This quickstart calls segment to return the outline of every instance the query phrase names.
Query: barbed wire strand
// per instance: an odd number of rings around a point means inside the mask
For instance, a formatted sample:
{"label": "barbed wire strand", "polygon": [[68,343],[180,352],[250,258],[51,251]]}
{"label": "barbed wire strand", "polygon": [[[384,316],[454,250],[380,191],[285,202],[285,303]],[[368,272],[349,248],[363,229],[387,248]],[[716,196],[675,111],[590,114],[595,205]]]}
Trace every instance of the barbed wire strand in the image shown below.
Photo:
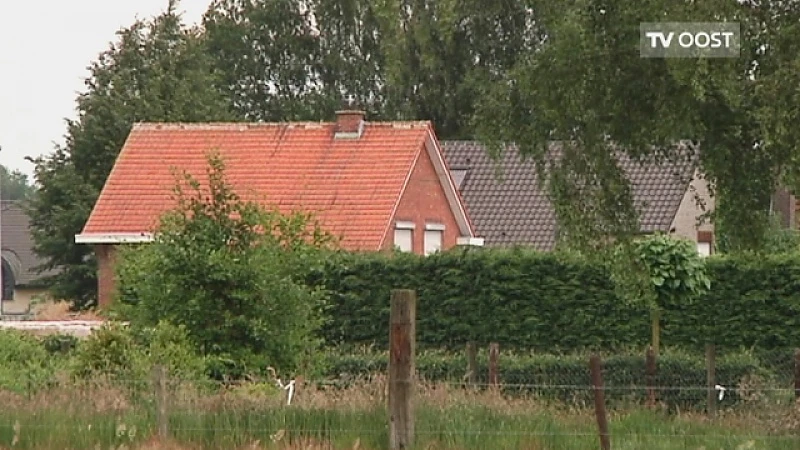
{"label": "barbed wire strand", "polygon": [[[371,428],[293,428],[289,427],[261,428],[243,427],[239,428],[227,427],[188,427],[170,426],[171,433],[181,432],[206,432],[210,431],[227,432],[245,431],[257,434],[273,434],[277,431],[282,431],[289,433],[328,435],[350,433],[380,435],[388,432],[388,425],[379,429]],[[503,435],[516,436],[543,436],[596,437],[598,432],[546,432],[533,429],[527,430],[509,430],[505,431],[465,429],[461,430],[434,429],[430,430],[422,429],[418,427],[414,434],[421,435],[434,435],[438,434],[453,435],[482,435],[499,436]],[[800,441],[800,436],[794,435],[744,433],[738,434],[654,433],[614,432],[615,438],[624,437],[648,437],[652,438],[669,437],[715,439],[751,439]],[[55,428],[82,430],[89,431],[92,425],[67,426],[48,424],[26,424],[20,426],[20,429],[47,429],[51,430]],[[118,433],[120,438],[129,431],[130,427],[126,424],[125,430]],[[8,423],[3,426],[13,427],[13,423]],[[125,424],[121,420],[119,424]]]}
{"label": "barbed wire strand", "polygon": [[[718,389],[702,385],[677,386],[673,385],[608,385],[598,388],[588,384],[558,384],[536,383],[506,383],[502,382],[495,384],[484,382],[473,383],[457,381],[417,381],[418,386],[434,389],[438,386],[447,386],[463,388],[477,387],[484,388],[520,388],[547,390],[576,390],[633,391],[637,390],[674,391],[706,391]],[[228,382],[212,381],[200,379],[195,380],[189,379],[178,380],[174,379],[167,382],[174,385],[215,385],[219,388],[245,386],[256,384],[275,384],[276,389],[282,388],[272,381],[264,380],[234,381]],[[135,384],[153,384],[152,380],[146,379],[115,379],[108,382],[88,382],[73,384],[56,381],[48,382],[55,385],[64,384],[76,388],[99,387],[119,387],[114,384],[120,384],[127,385],[132,388]],[[365,384],[375,383],[375,380],[353,378],[348,380],[305,380],[299,385],[306,389],[316,386],[342,387],[346,388],[350,386],[356,387]],[[742,391],[747,392],[759,391],[764,392],[796,392],[795,387],[779,387],[761,386],[740,388],[730,384],[717,383],[730,392]],[[381,380],[380,384],[388,384],[388,380]]]}

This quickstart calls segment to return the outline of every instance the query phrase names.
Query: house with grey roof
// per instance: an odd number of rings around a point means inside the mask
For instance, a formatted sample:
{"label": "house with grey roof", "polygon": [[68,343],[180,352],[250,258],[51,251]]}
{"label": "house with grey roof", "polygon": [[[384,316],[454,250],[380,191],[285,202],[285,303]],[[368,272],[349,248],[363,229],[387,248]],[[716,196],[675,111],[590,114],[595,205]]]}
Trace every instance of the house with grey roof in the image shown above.
{"label": "house with grey roof", "polygon": [[[484,237],[486,247],[530,246],[543,251],[555,249],[558,233],[556,216],[547,192],[540,188],[534,162],[521,156],[515,146],[509,144],[497,160],[492,159],[484,145],[475,141],[442,141],[441,145],[453,178],[463,198],[478,236]],[[627,175],[632,187],[635,207],[639,213],[642,233],[663,232],[689,239],[696,242],[699,254],[707,255],[713,252],[713,225],[704,219],[708,210],[713,210],[714,200],[697,167],[696,158],[688,157],[673,161],[636,160],[621,155],[620,165]]]}
{"label": "house with grey roof", "polygon": [[43,283],[46,277],[57,272],[47,271],[43,273],[38,273],[37,269],[44,261],[32,252],[34,245],[29,226],[30,222],[29,217],[18,202],[3,200],[0,204],[0,244],[2,248],[2,298],[0,302],[0,314],[7,315],[24,314],[30,311],[31,301],[38,296],[46,295],[46,287]]}

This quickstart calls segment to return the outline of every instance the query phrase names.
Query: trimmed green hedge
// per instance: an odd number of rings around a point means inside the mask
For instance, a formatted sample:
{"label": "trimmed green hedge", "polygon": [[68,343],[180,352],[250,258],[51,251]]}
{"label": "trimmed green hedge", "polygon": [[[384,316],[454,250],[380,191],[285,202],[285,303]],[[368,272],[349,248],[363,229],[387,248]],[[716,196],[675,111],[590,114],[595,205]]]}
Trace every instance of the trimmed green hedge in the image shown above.
{"label": "trimmed green hedge", "polygon": [[[499,358],[500,378],[504,393],[511,395],[533,395],[537,398],[589,405],[593,401],[588,361],[590,357],[585,353],[574,353],[565,355],[547,354],[518,354],[503,352]],[[706,368],[703,354],[673,350],[664,351],[658,359],[656,385],[662,388],[658,392],[658,399],[671,408],[688,409],[703,409],[706,404]],[[624,403],[644,403],[646,399],[645,357],[628,351],[604,356],[604,379],[607,401]],[[747,352],[735,352],[717,359],[716,375],[718,383],[729,388],[721,405],[730,406],[742,401],[735,390],[745,380],[756,381],[755,388],[773,387],[777,381],[774,373],[762,366],[758,358]],[[386,372],[388,357],[387,352],[365,352],[349,354],[331,353],[326,358],[327,375],[343,383],[366,378],[373,374]],[[430,382],[448,382],[460,386],[464,381],[467,363],[464,354],[450,354],[439,351],[427,351],[417,354],[416,366],[419,377]],[[478,354],[477,383],[485,385],[488,381],[488,360],[486,352]]]}
{"label": "trimmed green hedge", "polygon": [[[649,313],[645,305],[629,305],[619,299],[606,269],[576,257],[525,250],[482,249],[477,251],[454,250],[425,257],[403,254],[336,254],[329,259],[325,267],[308,275],[307,282],[328,289],[331,294],[330,319],[323,329],[323,336],[330,345],[375,345],[384,349],[388,343],[389,298],[391,289],[414,288],[418,292],[417,339],[420,348],[461,348],[468,340],[483,344],[493,341],[499,342],[502,348],[565,351],[587,348],[606,349],[644,346],[650,339]],[[800,255],[763,257],[711,257],[707,262],[712,284],[711,292],[697,302],[666,305],[662,317],[662,344],[669,346],[699,348],[708,342],[716,343],[721,350],[747,347],[788,348],[800,345]]]}
{"label": "trimmed green hedge", "polygon": [[712,289],[701,301],[694,304],[671,305],[664,318],[663,339],[669,345],[700,345],[710,341],[724,348],[753,347],[765,349],[800,347],[800,256],[795,255],[710,258],[706,264],[712,280]]}

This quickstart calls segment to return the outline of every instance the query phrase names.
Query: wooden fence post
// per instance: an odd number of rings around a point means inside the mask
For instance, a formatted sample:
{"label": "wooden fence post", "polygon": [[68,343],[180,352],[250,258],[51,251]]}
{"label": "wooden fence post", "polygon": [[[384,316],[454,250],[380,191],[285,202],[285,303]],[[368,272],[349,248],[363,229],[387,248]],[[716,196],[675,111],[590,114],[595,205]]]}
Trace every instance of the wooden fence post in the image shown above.
{"label": "wooden fence post", "polygon": [[800,348],[795,350],[794,357],[794,375],[795,397],[796,399],[800,399]]}
{"label": "wooden fence post", "polygon": [[489,344],[489,383],[492,388],[499,386],[499,371],[498,367],[499,349],[499,343],[494,342]]}
{"label": "wooden fence post", "polygon": [[469,341],[466,346],[467,368],[467,382],[470,386],[474,386],[476,382],[477,370],[477,347],[475,342]]}
{"label": "wooden fence post", "polygon": [[26,396],[28,401],[32,400],[34,393],[34,385],[32,377],[30,373],[29,372],[25,378],[25,388]]}
{"label": "wooden fence post", "polygon": [[604,394],[604,388],[602,374],[602,362],[599,356],[595,354],[590,357],[590,371],[594,394],[595,411],[598,428],[601,447],[602,450],[610,450],[610,438],[607,419]]}
{"label": "wooden fence post", "polygon": [[167,378],[167,373],[165,367],[161,365],[155,365],[153,368],[153,378],[155,391],[156,411],[156,415],[158,435],[160,438],[165,439],[168,437],[168,433]]}
{"label": "wooden fence post", "polygon": [[716,368],[715,359],[715,346],[712,344],[706,344],[706,359],[707,381],[707,412],[710,417],[715,417],[716,413],[717,400],[716,395],[715,366]]}
{"label": "wooden fence post", "polygon": [[654,348],[651,346],[647,348],[645,369],[647,396],[647,408],[654,408],[656,404],[657,400],[655,387],[656,381],[657,366],[656,365],[656,356]]}
{"label": "wooden fence post", "polygon": [[389,385],[389,449],[394,450],[408,449],[413,446],[414,434],[414,420],[413,403],[415,368],[414,362],[415,350],[415,333],[416,295],[413,290],[393,290],[391,297],[390,326]]}

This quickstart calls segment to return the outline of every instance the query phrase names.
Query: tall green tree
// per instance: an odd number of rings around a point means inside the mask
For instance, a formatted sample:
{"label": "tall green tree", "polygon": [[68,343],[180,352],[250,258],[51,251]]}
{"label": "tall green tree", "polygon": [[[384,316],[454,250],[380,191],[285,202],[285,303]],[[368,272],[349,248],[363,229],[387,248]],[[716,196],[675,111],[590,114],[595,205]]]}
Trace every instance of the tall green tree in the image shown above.
{"label": "tall green tree", "polygon": [[382,2],[363,0],[216,0],[203,18],[215,64],[224,74],[225,87],[234,100],[236,110],[251,120],[279,121],[290,120],[327,120],[347,102],[365,109],[374,118],[381,118],[384,104],[382,31]]}
{"label": "tall green tree", "polygon": [[385,27],[385,6],[382,1],[362,0],[314,0],[310,2],[319,36],[317,75],[326,103],[321,113],[329,114],[343,103],[350,103],[365,110],[373,120],[386,117],[386,83],[384,71],[386,63],[386,57],[383,46],[386,38]]}
{"label": "tall green tree", "polygon": [[533,1],[487,3],[476,0],[304,0],[216,0],[205,16],[204,22],[217,66],[225,75],[225,83],[239,112],[254,120],[328,120],[344,102],[364,109],[374,119],[433,120],[440,138],[470,138],[473,134],[470,122],[480,86],[508,70],[526,50],[537,45],[541,36],[531,5]]}
{"label": "tall green tree", "polygon": [[3,200],[14,200],[12,201],[31,199],[36,189],[30,183],[27,175],[17,170],[12,171],[0,164],[0,194]]}
{"label": "tall green tree", "polygon": [[319,56],[319,37],[314,25],[308,2],[292,0],[216,0],[211,5],[203,19],[214,64],[223,75],[223,84],[237,111],[249,120],[278,121],[315,119],[319,114],[320,89],[316,75],[316,67]]}
{"label": "tall green tree", "polygon": [[481,86],[505,74],[529,50],[537,47],[542,34],[534,17],[534,1],[492,2],[472,0],[387,0],[385,10],[385,36],[383,44],[386,59],[385,74],[389,113],[399,118],[432,120],[441,139],[469,139],[475,135],[470,121]]}
{"label": "tall green tree", "polygon": [[96,264],[91,246],[75,244],[74,237],[83,227],[133,123],[143,121],[204,121],[234,119],[229,102],[219,88],[218,74],[214,71],[206,51],[206,43],[199,29],[185,27],[176,11],[177,1],[171,0],[165,13],[148,20],[140,20],[117,33],[118,39],[89,66],[90,74],[86,81],[86,91],[77,97],[78,118],[67,120],[66,143],[49,155],[34,159],[36,180],[41,189],[30,206],[31,225],[37,253],[47,259],[44,268],[61,268],[61,272],[52,279],[52,292],[56,297],[72,300],[77,308],[93,305],[96,300]]}
{"label": "tall green tree", "polygon": [[[796,107],[800,45],[797,23],[800,13],[798,3],[773,0],[756,1],[624,0],[616,2],[593,0],[542,3],[536,12],[547,37],[543,45],[518,58],[517,65],[484,91],[475,122],[481,137],[498,149],[500,141],[514,141],[544,169],[549,155],[548,143],[556,139],[572,143],[553,170],[542,174],[553,192],[562,224],[599,223],[589,240],[595,242],[611,229],[614,237],[632,234],[631,226],[616,227],[607,225],[627,222],[620,217],[636,218],[626,179],[617,166],[612,150],[634,156],[677,157],[676,142],[687,139],[699,145],[699,164],[717,195],[715,218],[731,252],[763,247],[770,195],[784,175],[798,172],[798,131],[790,125],[797,116]],[[646,59],[639,56],[639,27],[642,22],[683,22],[740,22],[743,36],[740,57],[724,59]],[[573,230],[573,235],[587,234],[585,228]],[[614,212],[596,214],[614,204]],[[569,187],[575,179],[584,189]],[[582,210],[569,205],[583,205]]]}

